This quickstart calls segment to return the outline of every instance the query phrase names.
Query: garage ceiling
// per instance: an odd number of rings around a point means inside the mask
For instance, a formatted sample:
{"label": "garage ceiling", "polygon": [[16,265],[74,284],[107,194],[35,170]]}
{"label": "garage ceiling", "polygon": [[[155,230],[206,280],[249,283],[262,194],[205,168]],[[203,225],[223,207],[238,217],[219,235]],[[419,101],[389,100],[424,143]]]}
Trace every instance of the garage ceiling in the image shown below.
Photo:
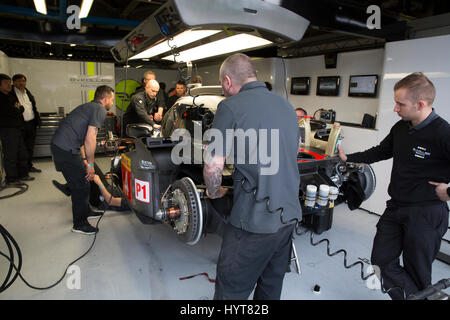
{"label": "garage ceiling", "polygon": [[[133,0],[129,1],[117,0],[95,0],[87,18],[82,21],[81,30],[69,30],[66,25],[67,17],[66,8],[72,5],[81,6],[81,0],[46,0],[47,8],[47,16],[37,13],[32,0],[19,0],[15,1],[3,0],[0,3],[0,49],[10,57],[82,60],[114,62],[109,49],[142,21],[164,4],[166,0]],[[274,47],[247,52],[250,56],[267,57],[296,57],[346,51],[383,47],[385,42],[411,38],[411,31],[419,26],[418,22],[430,17],[445,16],[441,21],[449,21],[450,1],[444,0],[421,1],[417,0],[371,0],[365,1],[341,0],[337,1],[327,0],[279,0],[280,5],[301,15],[312,21],[303,39],[287,48]],[[379,5],[381,12],[381,30],[370,30],[365,27],[367,19],[370,15],[366,12],[368,5]],[[167,62],[150,61],[145,63],[151,66],[161,66],[170,67]],[[51,42],[51,45],[43,42]]]}

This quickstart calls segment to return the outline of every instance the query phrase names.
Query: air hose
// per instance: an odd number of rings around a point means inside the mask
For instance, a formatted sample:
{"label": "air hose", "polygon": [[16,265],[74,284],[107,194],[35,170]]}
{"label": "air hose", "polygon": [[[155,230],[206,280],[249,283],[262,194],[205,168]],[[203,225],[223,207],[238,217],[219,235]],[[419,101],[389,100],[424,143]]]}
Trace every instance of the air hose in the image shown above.
{"label": "air hose", "polygon": [[[0,287],[0,293],[1,293],[10,287],[15,281],[18,277],[29,287],[36,290],[46,290],[54,287],[60,283],[65,277],[70,266],[80,260],[87,255],[93,246],[96,240],[97,232],[94,236],[92,243],[86,252],[68,265],[60,279],[51,285],[44,287],[40,287],[34,286],[27,282],[20,272],[22,267],[22,254],[19,246],[16,241],[8,231],[0,224],[0,233],[5,241],[9,252],[9,256],[4,253],[0,251],[0,255],[6,258],[10,263],[9,269],[7,275],[5,279]],[[17,253],[18,259],[18,263],[16,267],[15,261],[14,252],[13,248]],[[105,210],[96,223],[97,228],[106,210]],[[15,273],[11,280],[13,269]]]}
{"label": "air hose", "polygon": [[19,189],[19,190],[11,194],[10,194],[3,196],[0,197],[0,200],[9,198],[22,194],[28,190],[28,185],[24,183],[14,183],[12,184],[8,184],[5,186],[0,187],[0,191],[2,191],[6,189]]}

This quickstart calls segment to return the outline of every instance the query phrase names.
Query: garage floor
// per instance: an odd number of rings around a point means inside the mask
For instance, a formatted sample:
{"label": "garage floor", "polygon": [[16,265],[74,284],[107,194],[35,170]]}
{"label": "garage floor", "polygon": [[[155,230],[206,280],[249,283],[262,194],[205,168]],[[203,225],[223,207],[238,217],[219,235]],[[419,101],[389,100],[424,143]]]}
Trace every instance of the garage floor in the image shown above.
{"label": "garage floor", "polygon": [[[44,291],[31,290],[19,279],[8,289],[0,295],[0,299],[160,299],[202,300],[213,299],[214,286],[203,275],[186,280],[178,280],[182,277],[205,272],[215,278],[215,267],[220,248],[221,239],[214,235],[209,235],[194,246],[188,246],[179,241],[174,233],[165,225],[143,225],[132,212],[119,213],[110,211],[101,219],[95,243],[89,254],[75,264],[80,272],[80,289],[74,288],[73,272],[56,286]],[[51,179],[64,180],[62,175],[55,170],[50,158],[35,161],[35,166],[44,171],[33,175],[37,179],[29,183],[29,190],[24,194],[0,201],[0,223],[11,233],[21,248],[23,259],[22,274],[31,285],[41,287],[49,286],[61,278],[68,264],[83,254],[90,246],[94,237],[71,232],[72,222],[70,198],[65,196],[53,187]],[[386,300],[390,298],[379,290],[370,290],[367,282],[360,279],[360,266],[349,269],[344,269],[342,253],[331,258],[326,255],[326,244],[311,246],[308,234],[296,237],[295,242],[302,272],[300,276],[296,272],[286,273],[282,295],[282,299],[297,300],[347,299],[352,300]],[[334,209],[333,229],[314,237],[315,242],[325,237],[330,239],[332,252],[342,248],[348,250],[348,264],[352,263],[360,258],[370,258],[372,242],[378,217],[357,210],[352,212],[343,204]],[[450,277],[450,266],[437,260],[433,266],[433,282]],[[9,266],[5,259],[0,256],[0,283],[4,280]],[[97,158],[98,165],[106,172],[109,167],[109,158]],[[312,288],[317,284],[322,289],[320,294],[313,293]],[[0,251],[7,253],[6,246],[0,239]]]}

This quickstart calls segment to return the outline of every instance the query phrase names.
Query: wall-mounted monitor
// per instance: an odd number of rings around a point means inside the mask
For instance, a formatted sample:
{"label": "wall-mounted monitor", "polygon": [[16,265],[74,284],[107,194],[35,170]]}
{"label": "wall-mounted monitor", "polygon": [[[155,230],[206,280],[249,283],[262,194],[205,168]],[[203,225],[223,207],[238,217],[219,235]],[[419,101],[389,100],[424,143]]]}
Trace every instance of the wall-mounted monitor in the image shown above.
{"label": "wall-mounted monitor", "polygon": [[321,96],[338,96],[339,94],[340,80],[340,76],[320,76],[317,80],[317,84],[316,95]]}
{"label": "wall-mounted monitor", "polygon": [[291,94],[296,95],[309,95],[310,85],[310,77],[293,77],[291,81]]}
{"label": "wall-mounted monitor", "polygon": [[359,97],[376,97],[378,80],[378,75],[351,75],[349,79],[349,89],[348,96]]}

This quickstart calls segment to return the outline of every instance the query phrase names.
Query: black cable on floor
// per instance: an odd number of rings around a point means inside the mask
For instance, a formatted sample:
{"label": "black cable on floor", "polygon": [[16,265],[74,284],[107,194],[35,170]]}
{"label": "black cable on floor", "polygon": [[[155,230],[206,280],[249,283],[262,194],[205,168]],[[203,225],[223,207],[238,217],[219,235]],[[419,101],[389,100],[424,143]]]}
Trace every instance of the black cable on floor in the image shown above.
{"label": "black cable on floor", "polygon": [[[0,288],[0,293],[4,291],[10,287],[14,282],[18,275],[22,281],[29,287],[36,290],[46,290],[54,287],[60,283],[65,277],[67,273],[68,268],[75,263],[80,260],[87,255],[92,248],[95,243],[96,239],[97,233],[95,233],[92,243],[89,248],[85,253],[75,260],[70,263],[65,270],[64,273],[58,281],[51,285],[46,287],[40,287],[34,286],[27,282],[20,272],[22,265],[22,256],[20,248],[15,240],[5,228],[0,224],[0,233],[3,237],[7,245],[9,253],[9,256],[0,251],[0,255],[6,258],[10,263],[9,271],[3,283]],[[14,257],[13,246],[18,254],[18,266],[15,265],[14,261]],[[97,228],[106,211],[105,209],[103,213],[98,220],[96,224],[96,228]],[[12,268],[16,272],[13,278],[9,280],[12,274]]]}
{"label": "black cable on floor", "polygon": [[[317,242],[314,242],[313,237],[313,230],[307,230],[301,233],[297,230],[300,225],[298,223],[296,230],[296,235],[303,235],[310,231],[310,245],[316,246],[321,243],[326,242],[327,248],[327,255],[331,257],[343,252],[344,258],[344,268],[348,269],[352,268],[360,264],[360,273],[361,279],[365,281],[374,275],[379,276],[373,272],[367,275],[364,275],[364,271],[363,269],[364,265],[362,261],[357,261],[349,265],[347,262],[347,251],[344,249],[340,249],[334,252],[331,252],[330,247],[330,241],[325,238]],[[383,280],[380,274],[381,282],[381,291],[386,294],[393,290],[401,290],[402,293],[405,299],[406,298],[406,294],[403,288],[397,286],[392,288],[384,289]]]}
{"label": "black cable on floor", "polygon": [[2,191],[6,189],[19,189],[19,190],[11,194],[3,196],[0,196],[0,200],[9,198],[22,194],[27,191],[29,186],[27,184],[23,183],[11,183],[13,184],[8,184],[5,186],[4,187],[0,187],[0,191]]}

